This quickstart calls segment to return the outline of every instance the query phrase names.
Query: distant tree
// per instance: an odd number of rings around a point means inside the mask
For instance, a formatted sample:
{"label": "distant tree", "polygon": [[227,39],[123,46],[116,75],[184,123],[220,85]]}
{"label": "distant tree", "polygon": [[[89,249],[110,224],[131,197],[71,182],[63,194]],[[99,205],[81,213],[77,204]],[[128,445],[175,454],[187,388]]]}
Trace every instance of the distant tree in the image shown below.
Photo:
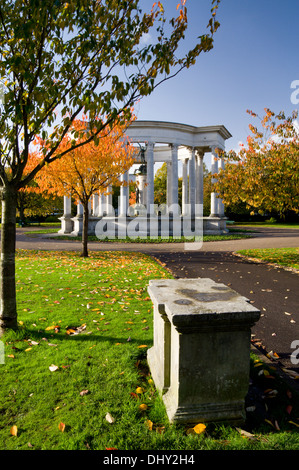
{"label": "distant tree", "polygon": [[20,222],[25,222],[27,218],[34,217],[41,217],[49,215],[58,210],[63,210],[61,197],[56,197],[47,193],[39,193],[35,191],[27,191],[27,187],[23,190],[18,191],[17,200],[17,209],[19,214],[19,218]]}
{"label": "distant tree", "polygon": [[[167,164],[165,161],[157,171],[155,175],[154,185],[155,189],[155,204],[161,205],[166,204],[167,198]],[[204,212],[204,216],[209,215],[210,211],[210,205],[211,183],[211,175],[205,163],[204,164]],[[178,201],[181,207],[182,203],[182,180],[181,176],[178,180]]]}
{"label": "distant tree", "polygon": [[[283,219],[290,210],[299,213],[299,136],[293,121],[297,118],[297,113],[293,113],[292,116],[286,118],[283,112],[276,114],[265,107],[265,115],[261,121],[261,130],[250,124],[251,135],[247,138],[247,148],[243,145],[238,153],[233,151],[223,155],[227,160],[225,170],[220,171],[214,188],[228,207],[239,203],[246,203],[247,208],[253,212],[268,213],[275,212]],[[254,118],[258,117],[254,112],[248,111]]]}

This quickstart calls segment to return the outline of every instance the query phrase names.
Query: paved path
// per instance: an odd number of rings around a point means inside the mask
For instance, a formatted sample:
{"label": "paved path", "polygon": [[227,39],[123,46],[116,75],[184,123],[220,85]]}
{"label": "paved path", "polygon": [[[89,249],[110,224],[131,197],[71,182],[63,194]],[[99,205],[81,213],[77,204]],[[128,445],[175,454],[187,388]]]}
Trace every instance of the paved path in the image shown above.
{"label": "paved path", "polygon": [[[257,263],[238,258],[233,252],[246,248],[293,247],[299,247],[299,230],[291,229],[259,229],[254,238],[219,242],[205,242],[199,251],[185,251],[184,243],[174,244],[154,244],[89,243],[89,250],[102,250],[137,251],[150,254],[165,264],[175,276],[182,278],[203,277],[208,277],[227,285],[246,297],[261,311],[261,318],[252,331],[255,337],[268,352],[273,351],[280,356],[279,362],[284,367],[299,371],[299,365],[295,365],[290,362],[290,355],[293,351],[290,344],[295,340],[299,340],[299,274],[265,264]],[[45,250],[81,250],[81,242],[41,238],[33,238],[24,235],[25,229],[17,229],[17,248]]]}

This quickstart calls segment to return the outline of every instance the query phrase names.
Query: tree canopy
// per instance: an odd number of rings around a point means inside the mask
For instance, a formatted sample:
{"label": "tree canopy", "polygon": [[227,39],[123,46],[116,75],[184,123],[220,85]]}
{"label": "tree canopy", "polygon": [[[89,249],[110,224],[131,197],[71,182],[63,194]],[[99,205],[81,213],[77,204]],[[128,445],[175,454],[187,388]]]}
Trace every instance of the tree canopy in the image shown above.
{"label": "tree canopy", "polygon": [[[181,53],[180,48],[188,26],[186,0],[180,0],[173,16],[168,19],[161,1],[155,2],[150,11],[144,11],[139,0],[15,0],[0,0],[0,80],[3,85],[1,101],[0,126],[0,193],[2,200],[1,246],[1,293],[0,332],[17,326],[17,317],[15,283],[15,253],[17,192],[31,182],[42,168],[78,148],[91,142],[98,143],[100,134],[104,129],[111,130],[118,120],[128,121],[131,117],[132,106],[143,97],[152,93],[157,86],[194,64],[199,54],[213,49],[214,35],[219,26],[216,15],[220,0],[210,0],[211,10],[205,32],[195,34],[193,48]],[[74,133],[71,145],[58,152],[60,144],[68,133],[75,119],[80,119],[84,113],[89,121],[88,131]],[[28,173],[25,169],[37,135],[44,141],[43,156]],[[147,43],[142,40],[152,31],[153,42]]]}
{"label": "tree canopy", "polygon": [[[239,152],[232,151],[225,155],[227,162],[224,170],[220,170],[215,189],[224,202],[228,206],[241,202],[245,202],[247,207],[253,212],[268,213],[274,213],[283,218],[290,212],[299,213],[299,136],[294,123],[297,117],[296,111],[287,118],[283,112],[276,114],[266,107],[264,118],[260,118],[261,128],[250,124],[251,133],[247,139],[247,146],[242,145]],[[257,119],[257,114],[251,111],[247,111],[251,116]]]}

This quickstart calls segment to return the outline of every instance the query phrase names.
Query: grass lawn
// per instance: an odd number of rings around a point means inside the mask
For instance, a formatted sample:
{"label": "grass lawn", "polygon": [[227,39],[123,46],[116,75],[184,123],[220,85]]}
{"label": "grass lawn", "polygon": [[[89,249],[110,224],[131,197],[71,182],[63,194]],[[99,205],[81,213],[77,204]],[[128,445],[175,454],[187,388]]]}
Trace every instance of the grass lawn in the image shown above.
{"label": "grass lawn", "polygon": [[299,224],[297,223],[279,223],[259,222],[234,222],[234,225],[247,227],[246,226],[250,227],[254,226],[255,227],[275,228],[292,229],[299,229]]}
{"label": "grass lawn", "polygon": [[[172,238],[174,237],[164,238],[160,237],[156,238],[151,237],[145,238],[135,238],[133,239],[129,237],[125,239],[107,239],[100,240],[95,236],[89,236],[87,240],[102,243],[108,242],[109,243],[113,242],[116,243],[181,243],[190,242],[194,241],[194,238],[187,239],[183,237],[179,238]],[[247,238],[251,238],[250,231],[245,230],[241,231],[237,230],[231,230],[231,233],[223,235],[203,235],[202,241],[206,242],[211,241],[221,241],[238,239]],[[42,234],[50,236],[58,232],[58,228],[53,228],[49,229],[42,229],[26,232],[23,233],[31,237],[37,236]],[[59,235],[58,240],[62,240],[81,241],[83,237],[79,236],[77,237],[75,236]]]}
{"label": "grass lawn", "polygon": [[[169,424],[162,400],[154,386],[146,362],[146,350],[152,346],[152,305],[147,292],[148,280],[171,277],[168,271],[149,257],[136,253],[109,252],[91,253],[89,258],[83,260],[77,253],[24,251],[17,253],[17,291],[20,329],[16,332],[8,332],[2,339],[4,346],[4,363],[0,364],[1,376],[0,401],[0,450],[32,449],[37,450],[102,450],[114,448],[121,450],[274,449],[299,449],[299,416],[298,397],[276,377],[269,367],[252,356],[252,378],[256,387],[249,405],[247,428],[252,434],[248,435],[233,427],[209,424],[201,434],[187,432],[191,427]],[[256,403],[256,390],[260,390],[260,402]]]}
{"label": "grass lawn", "polygon": [[290,247],[286,248],[278,248],[260,249],[242,250],[237,253],[247,257],[253,258],[269,263],[298,270],[299,270],[299,248],[293,248]]}

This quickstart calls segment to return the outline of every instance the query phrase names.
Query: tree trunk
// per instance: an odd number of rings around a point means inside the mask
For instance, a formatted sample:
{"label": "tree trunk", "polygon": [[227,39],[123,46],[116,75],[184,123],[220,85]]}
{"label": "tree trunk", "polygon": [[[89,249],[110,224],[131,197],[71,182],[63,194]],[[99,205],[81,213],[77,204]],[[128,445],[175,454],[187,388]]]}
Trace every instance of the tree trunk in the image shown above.
{"label": "tree trunk", "polygon": [[0,304],[0,336],[8,329],[17,329],[17,324],[16,288],[15,285],[15,256],[16,234],[16,218],[17,190],[13,187],[7,186],[2,188],[1,194],[2,204],[1,246],[1,265]]}
{"label": "tree trunk", "polygon": [[81,256],[84,257],[88,257],[88,231],[89,215],[88,200],[86,203],[82,204],[83,206],[83,222],[82,241],[82,251]]}

